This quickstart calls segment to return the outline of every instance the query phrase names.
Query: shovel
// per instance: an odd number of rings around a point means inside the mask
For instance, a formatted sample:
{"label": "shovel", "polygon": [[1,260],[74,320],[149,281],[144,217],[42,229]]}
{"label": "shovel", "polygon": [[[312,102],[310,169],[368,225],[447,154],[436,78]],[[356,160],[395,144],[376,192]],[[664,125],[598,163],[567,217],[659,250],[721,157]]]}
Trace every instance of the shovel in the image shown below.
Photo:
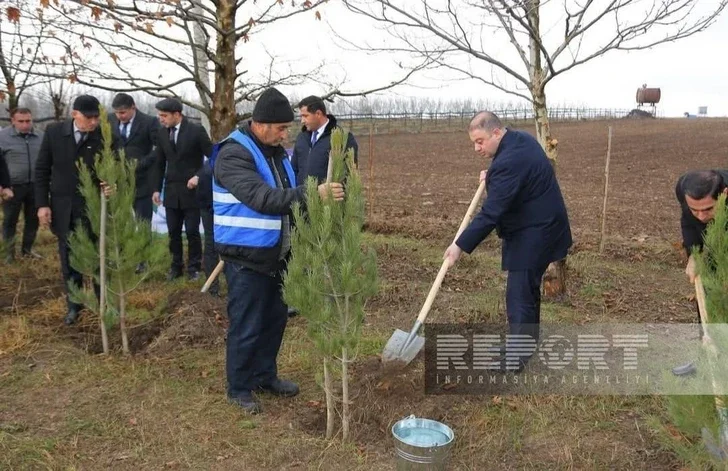
{"label": "shovel", "polygon": [[213,271],[210,275],[201,289],[201,293],[207,292],[210,287],[216,278],[217,278],[224,267],[224,261],[220,260]]}
{"label": "shovel", "polygon": [[[431,289],[411,331],[408,333],[399,329],[395,330],[385,346],[382,356],[382,362],[399,361],[408,364],[415,358],[424,345],[424,338],[417,335],[419,330],[425,321],[437,293],[448,269],[448,261],[444,260],[433,285]],[[466,228],[482,196],[485,189],[485,181],[482,181],[479,186],[453,241],[456,241],[460,235]]]}

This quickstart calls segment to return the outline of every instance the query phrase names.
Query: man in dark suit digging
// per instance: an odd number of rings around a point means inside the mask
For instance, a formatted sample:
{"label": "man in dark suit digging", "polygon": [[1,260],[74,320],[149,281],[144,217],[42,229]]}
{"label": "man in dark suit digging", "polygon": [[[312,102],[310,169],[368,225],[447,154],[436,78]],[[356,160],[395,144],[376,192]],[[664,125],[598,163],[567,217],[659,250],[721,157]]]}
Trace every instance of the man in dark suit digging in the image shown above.
{"label": "man in dark suit digging", "polygon": [[[508,271],[506,294],[506,306],[510,335],[528,335],[538,343],[540,328],[540,288],[543,274],[550,263],[564,258],[573,242],[566,207],[552,167],[545,153],[535,138],[524,132],[506,129],[495,114],[484,110],[473,118],[469,127],[469,136],[478,155],[493,160],[485,176],[487,195],[481,210],[457,240],[446,250],[444,257],[453,266],[464,252],[470,253],[495,229],[502,241],[502,269]],[[529,357],[521,356],[516,372],[522,369]]]}

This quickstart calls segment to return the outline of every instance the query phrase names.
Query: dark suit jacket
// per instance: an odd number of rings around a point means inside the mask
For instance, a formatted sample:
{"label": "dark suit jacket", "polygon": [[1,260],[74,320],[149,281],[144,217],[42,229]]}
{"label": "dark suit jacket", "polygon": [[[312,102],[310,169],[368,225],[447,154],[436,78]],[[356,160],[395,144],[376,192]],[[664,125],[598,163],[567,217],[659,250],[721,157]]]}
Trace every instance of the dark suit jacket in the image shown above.
{"label": "dark suit jacket", "polygon": [[183,117],[176,142],[176,148],[172,147],[167,129],[160,129],[158,136],[156,153],[154,191],[161,191],[164,184],[164,206],[171,208],[199,208],[196,189],[187,190],[187,181],[195,175],[200,176],[203,164],[204,156],[210,156],[212,152],[212,143],[203,126],[190,122]]}
{"label": "dark suit jacket", "polygon": [[545,153],[534,137],[524,132],[508,130],[502,139],[486,176],[487,197],[480,212],[455,243],[468,254],[495,229],[503,240],[502,255],[502,269],[507,270],[543,269],[547,264],[565,257],[572,242],[570,226],[563,198],[553,169]]}
{"label": "dark suit jacket", "polygon": [[156,158],[156,137],[160,126],[157,118],[136,110],[126,142],[121,138],[119,121],[113,113],[108,116],[113,132],[119,139],[120,146],[124,149],[127,158],[137,159],[136,176],[136,198],[151,197],[152,191],[151,183],[154,163]]}
{"label": "dark suit jacket", "polygon": [[[100,128],[88,134],[87,139],[77,144],[74,137],[73,118],[62,122],[53,124],[46,129],[36,163],[35,200],[37,208],[50,207],[52,220],[51,229],[59,237],[65,236],[74,226],[74,221],[85,216],[85,202],[79,190],[79,180],[77,163],[81,161],[91,168],[93,174],[94,157],[101,150],[102,140]],[[111,147],[118,148],[118,141],[115,136]]]}
{"label": "dark suit jacket", "polygon": [[[329,156],[331,149],[331,134],[334,129],[338,127],[336,118],[332,115],[327,115],[329,121],[321,136],[320,136],[312,147],[311,142],[312,132],[303,127],[301,132],[297,137],[292,154],[291,161],[296,177],[296,181],[299,186],[305,184],[308,176],[315,176],[320,184],[325,182],[327,176]],[[350,131],[347,135],[346,149],[352,148],[354,152],[354,162],[358,167],[358,143]]]}

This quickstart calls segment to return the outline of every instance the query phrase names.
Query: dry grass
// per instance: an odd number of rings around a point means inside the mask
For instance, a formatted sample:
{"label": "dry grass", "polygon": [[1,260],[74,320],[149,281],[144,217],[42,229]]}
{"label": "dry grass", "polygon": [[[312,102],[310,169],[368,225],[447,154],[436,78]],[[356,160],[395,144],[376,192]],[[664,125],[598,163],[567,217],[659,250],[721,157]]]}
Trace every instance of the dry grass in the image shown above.
{"label": "dry grass", "polygon": [[[348,444],[324,441],[321,426],[320,362],[306,336],[304,319],[291,320],[280,356],[280,375],[299,381],[303,394],[289,401],[262,396],[265,415],[249,418],[225,402],[223,299],[205,305],[196,285],[163,285],[152,281],[131,298],[134,308],[165,316],[168,322],[160,333],[166,342],[127,360],[117,353],[108,358],[84,353],[95,349],[96,320],[86,315],[79,326],[68,329],[60,325],[65,306],[62,296],[44,299],[24,312],[25,322],[12,330],[20,334],[13,353],[0,356],[0,396],[10,399],[0,404],[0,469],[334,469],[394,469],[393,444],[388,430],[395,420],[411,413],[442,419],[456,430],[457,439],[452,458],[453,469],[668,469],[677,467],[675,455],[662,449],[661,439],[645,421],[665,422],[660,402],[651,398],[575,397],[473,397],[423,396],[417,364],[407,376],[388,384],[360,368],[373,363],[394,327],[410,327],[437,271],[439,244],[378,235],[367,238],[382,256],[383,292],[372,304],[365,322],[363,345],[355,364],[355,442]],[[585,253],[574,258],[574,270],[589,288],[576,284],[571,299],[580,309],[546,302],[544,312],[549,321],[573,320],[586,311],[596,318],[604,306],[594,302],[597,290],[616,290],[629,297],[623,285],[658,266],[661,277],[641,277],[646,290],[655,294],[642,302],[644,310],[655,309],[667,301],[657,288],[671,272],[653,258],[640,262],[618,261]],[[473,320],[503,296],[497,249],[491,246],[451,272],[436,303],[434,320]],[[677,270],[667,282],[679,283],[681,273]],[[19,322],[15,316],[4,316],[3,321]],[[33,344],[19,347],[28,337]],[[493,321],[503,314],[491,313]]]}
{"label": "dry grass", "polygon": [[26,347],[30,345],[32,341],[32,330],[25,316],[0,317],[0,356],[9,354],[15,351]]}

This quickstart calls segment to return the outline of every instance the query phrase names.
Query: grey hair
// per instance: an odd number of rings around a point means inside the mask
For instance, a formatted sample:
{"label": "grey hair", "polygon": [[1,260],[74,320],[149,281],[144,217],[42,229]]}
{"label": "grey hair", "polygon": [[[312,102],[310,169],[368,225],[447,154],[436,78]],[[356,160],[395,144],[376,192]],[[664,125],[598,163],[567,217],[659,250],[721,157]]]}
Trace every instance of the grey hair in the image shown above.
{"label": "grey hair", "polygon": [[479,111],[472,119],[469,125],[469,132],[478,129],[491,133],[495,130],[504,128],[503,124],[496,114],[489,111]]}

